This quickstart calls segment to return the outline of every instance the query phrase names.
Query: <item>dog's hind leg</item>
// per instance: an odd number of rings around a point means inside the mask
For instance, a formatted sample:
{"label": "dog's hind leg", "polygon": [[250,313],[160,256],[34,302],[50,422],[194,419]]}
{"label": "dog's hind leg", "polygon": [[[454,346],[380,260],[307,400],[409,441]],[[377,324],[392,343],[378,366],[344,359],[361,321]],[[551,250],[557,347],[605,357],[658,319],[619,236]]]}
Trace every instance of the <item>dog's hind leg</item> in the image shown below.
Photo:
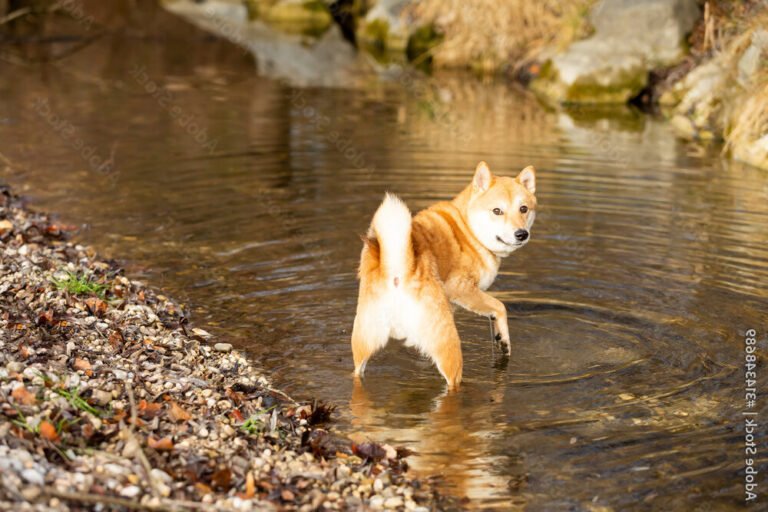
{"label": "dog's hind leg", "polygon": [[459,336],[454,325],[450,325],[442,328],[435,329],[432,336],[433,350],[430,351],[430,355],[434,361],[440,372],[446,380],[449,389],[454,390],[458,389],[462,378],[463,361]]}
{"label": "dog's hind leg", "polygon": [[418,301],[424,305],[419,308],[418,314],[419,318],[418,328],[409,334],[407,344],[417,346],[425,353],[430,356],[447,382],[449,389],[454,390],[458,388],[462,378],[463,363],[460,339],[455,324],[450,304],[443,294],[441,289],[435,289],[430,295],[430,299]]}
{"label": "dog's hind leg", "polygon": [[351,340],[352,349],[355,368],[354,373],[355,377],[362,377],[365,370],[366,364],[371,356],[386,345],[389,337],[389,327],[382,324],[381,319],[376,319],[374,306],[365,308],[358,308],[354,323]]}

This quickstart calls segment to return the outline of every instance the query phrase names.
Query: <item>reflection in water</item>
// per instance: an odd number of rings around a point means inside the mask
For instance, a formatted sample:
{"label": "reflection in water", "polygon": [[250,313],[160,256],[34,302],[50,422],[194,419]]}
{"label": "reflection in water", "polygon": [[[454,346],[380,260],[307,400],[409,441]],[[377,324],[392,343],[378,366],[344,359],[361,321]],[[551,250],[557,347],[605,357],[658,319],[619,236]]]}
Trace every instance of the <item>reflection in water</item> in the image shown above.
{"label": "reflection in water", "polygon": [[[401,77],[350,90],[296,89],[253,74],[251,61],[212,43],[195,46],[109,39],[68,57],[67,66],[25,67],[0,63],[0,151],[11,163],[4,176],[30,194],[37,204],[85,227],[80,236],[103,253],[127,259],[129,271],[189,303],[195,320],[248,351],[282,387],[299,397],[316,396],[339,404],[339,427],[353,436],[406,445],[419,452],[412,464],[419,474],[441,474],[447,489],[488,507],[570,510],[637,507],[728,510],[742,506],[742,334],[747,328],[763,329],[768,300],[768,205],[764,172],[719,161],[718,155],[677,142],[665,124],[629,110],[549,112],[511,86],[446,75],[418,81]],[[540,210],[529,247],[505,261],[491,292],[508,306],[514,353],[506,362],[493,352],[484,320],[457,310],[456,320],[464,345],[465,386],[450,396],[428,363],[394,342],[373,360],[362,387],[353,387],[349,335],[355,308],[359,238],[386,189],[402,195],[413,211],[461,190],[480,158],[498,170],[538,167]],[[40,97],[73,126],[77,137],[107,156],[114,146],[115,172],[105,175],[93,170],[72,143],[32,108]],[[170,101],[218,143],[213,154],[129,72],[137,65],[170,96]],[[758,469],[768,472],[765,455],[760,455]]]}
{"label": "reflection in water", "polygon": [[339,29],[335,26],[316,38],[287,33],[259,20],[249,21],[246,6],[242,4],[207,2],[203,3],[177,2],[166,5],[169,9],[207,30],[227,39],[250,52],[255,56],[261,75],[285,81],[294,86],[350,87],[363,84],[371,78],[372,65],[363,54],[355,52],[353,47],[343,38]]}
{"label": "reflection in water", "polygon": [[[483,392],[488,402],[483,408],[482,414],[467,415],[462,413],[477,404],[465,403],[467,399],[476,400],[478,396],[444,391],[435,396],[404,386],[393,393],[378,393],[374,390],[369,390],[360,380],[354,380],[352,393],[349,403],[353,438],[360,442],[368,439],[371,432],[377,432],[376,436],[406,441],[419,456],[413,459],[415,469],[431,475],[438,468],[445,487],[450,493],[479,501],[488,500],[489,490],[504,491],[510,480],[510,474],[494,474],[486,470],[497,464],[500,457],[489,454],[490,438],[498,433],[493,419],[500,416],[503,402],[506,355],[500,355],[498,362],[499,369],[496,380],[491,387]],[[402,404],[409,404],[409,416],[417,415],[419,420],[414,424],[404,417],[401,422],[392,417],[392,412],[402,408]],[[504,504],[525,504],[522,499],[514,499]],[[508,460],[515,454],[505,453],[503,459]]]}

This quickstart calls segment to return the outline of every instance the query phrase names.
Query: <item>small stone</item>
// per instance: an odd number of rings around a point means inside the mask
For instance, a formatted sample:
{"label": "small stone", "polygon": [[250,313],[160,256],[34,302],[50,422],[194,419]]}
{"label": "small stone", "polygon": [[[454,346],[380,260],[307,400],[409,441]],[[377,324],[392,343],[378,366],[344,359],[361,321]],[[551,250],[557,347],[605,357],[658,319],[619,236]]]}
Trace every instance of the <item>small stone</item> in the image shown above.
{"label": "small stone", "polygon": [[95,403],[101,406],[105,406],[110,403],[113,397],[111,393],[106,391],[100,390],[93,390],[91,397]]}
{"label": "small stone", "polygon": [[236,432],[235,431],[230,425],[223,425],[221,428],[221,436],[224,438],[230,437],[234,436]]}
{"label": "small stone", "polygon": [[122,453],[123,457],[131,459],[135,457],[139,453],[141,448],[135,438],[136,437],[131,437],[126,443],[123,449]]}
{"label": "small stone", "polygon": [[111,476],[121,476],[129,472],[128,469],[120,465],[112,463],[108,463],[103,466],[102,470]]}
{"label": "small stone", "polygon": [[120,491],[120,495],[124,497],[130,498],[134,498],[138,496],[142,491],[140,487],[133,485],[124,488]]}
{"label": "small stone", "polygon": [[369,500],[369,504],[371,508],[375,509],[379,509],[383,508],[384,504],[384,498],[380,496],[374,496]]}
{"label": "small stone", "polygon": [[44,477],[41,473],[36,470],[32,469],[26,469],[21,472],[21,477],[29,483],[36,485],[43,486],[45,482]]}
{"label": "small stone", "polygon": [[214,345],[214,349],[219,352],[226,353],[227,353],[231,352],[233,347],[231,344],[227,343],[217,343]]}
{"label": "small stone", "polygon": [[151,477],[156,480],[158,480],[167,484],[172,482],[173,478],[167,473],[157,468],[153,468],[150,472]]}
{"label": "small stone", "polygon": [[20,373],[24,370],[25,366],[20,362],[14,361],[7,364],[6,367],[9,373]]}
{"label": "small stone", "polygon": [[42,491],[41,492],[41,487],[31,486],[24,488],[21,492],[22,496],[28,501],[33,501],[37,499],[40,495]]}
{"label": "small stone", "polygon": [[209,436],[209,432],[207,428],[203,427],[204,428],[199,429],[197,433],[198,436],[202,438],[206,438]]}
{"label": "small stone", "polygon": [[382,491],[384,487],[384,484],[381,479],[377,478],[374,482],[373,487],[374,491],[378,493]]}
{"label": "small stone", "polygon": [[167,485],[163,483],[159,483],[155,486],[157,490],[161,496],[166,497],[170,496],[171,492],[171,488]]}
{"label": "small stone", "polygon": [[112,372],[115,378],[121,380],[126,380],[128,377],[128,373],[125,371],[117,369],[113,369]]}
{"label": "small stone", "polygon": [[392,508],[397,508],[403,506],[403,500],[402,498],[398,496],[394,496],[385,500],[384,505],[385,508],[394,509]]}

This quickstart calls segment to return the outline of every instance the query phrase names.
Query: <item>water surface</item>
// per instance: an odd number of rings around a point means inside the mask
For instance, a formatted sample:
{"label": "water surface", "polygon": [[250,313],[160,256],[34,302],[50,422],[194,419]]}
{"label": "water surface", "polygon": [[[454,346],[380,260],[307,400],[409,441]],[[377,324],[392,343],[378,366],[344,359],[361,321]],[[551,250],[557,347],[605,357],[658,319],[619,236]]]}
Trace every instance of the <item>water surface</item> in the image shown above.
{"label": "water surface", "polygon": [[[353,437],[406,445],[418,453],[411,462],[418,475],[440,474],[445,491],[469,497],[475,506],[540,510],[620,510],[632,508],[731,510],[743,505],[743,341],[745,329],[756,328],[764,341],[768,306],[768,178],[764,172],[722,160],[718,151],[676,140],[666,123],[628,109],[551,111],[512,85],[457,75],[417,79],[398,72],[355,89],[294,88],[256,74],[251,59],[209,42],[195,46],[109,38],[58,62],[45,65],[0,64],[0,150],[8,164],[3,176],[33,199],[35,205],[83,227],[77,238],[127,263],[129,271],[188,304],[195,322],[242,348],[283,388],[299,398],[317,397],[338,404],[338,426]],[[364,387],[353,387],[349,335],[355,309],[360,238],[385,190],[400,194],[414,211],[461,191],[481,158],[497,173],[513,175],[529,163],[537,166],[539,210],[529,245],[504,261],[491,293],[508,306],[513,355],[504,359],[489,341],[487,321],[462,311],[455,313],[464,348],[464,384],[459,394],[446,394],[443,380],[429,362],[395,341],[369,363]],[[114,163],[101,172],[91,156]],[[758,460],[762,473],[768,472],[765,453]]]}

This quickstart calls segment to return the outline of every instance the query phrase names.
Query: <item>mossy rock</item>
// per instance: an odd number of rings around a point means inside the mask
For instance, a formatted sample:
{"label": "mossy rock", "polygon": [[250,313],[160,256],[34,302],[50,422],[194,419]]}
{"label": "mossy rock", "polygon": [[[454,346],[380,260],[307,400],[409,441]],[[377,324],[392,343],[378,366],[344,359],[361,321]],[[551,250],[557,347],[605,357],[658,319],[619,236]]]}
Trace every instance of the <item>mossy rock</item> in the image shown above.
{"label": "mossy rock", "polygon": [[561,79],[560,74],[550,59],[542,66],[540,74],[531,82],[530,86],[533,91],[548,103],[573,104],[602,104],[625,103],[635,96],[647,85],[648,75],[647,70],[642,66],[631,66],[614,72],[608,77],[603,76],[599,72],[593,75],[583,75],[570,82]]}
{"label": "mossy rock", "polygon": [[261,10],[260,6],[263,3],[258,0],[241,0],[246,9],[248,18],[250,20],[254,20],[258,18]]}
{"label": "mossy rock", "polygon": [[441,34],[437,32],[433,25],[426,25],[418,28],[412,32],[408,39],[406,49],[406,54],[409,60],[418,62],[424,60],[424,56],[429,54],[432,48],[441,43],[443,38]]}
{"label": "mossy rock", "polygon": [[318,30],[325,30],[331,26],[333,20],[326,4],[320,0],[308,0],[304,2],[279,2],[267,8],[262,8],[263,12],[262,19],[268,22],[283,25],[288,25],[293,24],[306,27],[310,26]]}
{"label": "mossy rock", "polygon": [[357,33],[358,40],[363,47],[374,53],[378,53],[405,52],[408,42],[408,36],[391,29],[389,22],[384,19],[374,19],[372,20],[363,20]]}

